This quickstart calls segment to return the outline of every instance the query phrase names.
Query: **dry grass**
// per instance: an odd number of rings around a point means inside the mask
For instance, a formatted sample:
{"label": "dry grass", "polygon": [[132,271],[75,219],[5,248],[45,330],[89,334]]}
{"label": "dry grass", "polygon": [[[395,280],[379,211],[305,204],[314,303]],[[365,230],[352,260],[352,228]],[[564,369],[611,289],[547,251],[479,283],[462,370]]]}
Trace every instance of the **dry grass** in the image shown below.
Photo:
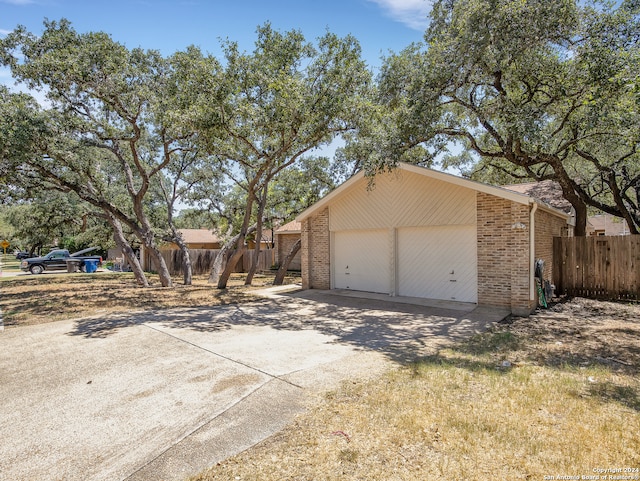
{"label": "dry grass", "polygon": [[[327,395],[325,401],[297,419],[294,425],[252,449],[218,465],[193,480],[279,480],[428,480],[455,479],[476,480],[499,479],[543,480],[545,476],[594,476],[598,468],[640,468],[640,358],[640,307],[576,300],[528,319],[515,319],[463,344],[369,382],[345,385],[338,391]],[[607,336],[607,325],[617,330]]]}
{"label": "dry grass", "polygon": [[[194,278],[192,287],[181,285],[179,279],[175,279],[175,287],[167,289],[160,286],[157,276],[149,276],[152,286],[148,288],[138,288],[132,273],[104,273],[94,274],[47,274],[39,276],[25,276],[0,278],[0,308],[2,312],[5,328],[44,323],[58,320],[127,311],[165,308],[210,306],[233,303],[244,302],[257,298],[251,291],[270,285],[273,281],[273,275],[256,275],[252,286],[244,287],[244,275],[238,274],[232,276],[227,289],[219,290],[207,282],[204,276]],[[296,282],[300,279],[290,278],[284,282]]]}

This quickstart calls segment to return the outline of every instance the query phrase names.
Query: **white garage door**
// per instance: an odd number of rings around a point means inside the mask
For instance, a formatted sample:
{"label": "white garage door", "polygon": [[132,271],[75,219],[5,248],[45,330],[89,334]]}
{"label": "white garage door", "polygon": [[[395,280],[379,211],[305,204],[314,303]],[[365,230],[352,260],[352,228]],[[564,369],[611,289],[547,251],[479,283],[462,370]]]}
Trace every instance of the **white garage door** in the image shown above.
{"label": "white garage door", "polygon": [[398,294],[402,296],[449,300],[464,302],[477,302],[477,256],[476,225],[468,226],[447,226],[402,228],[398,229]]}
{"label": "white garage door", "polygon": [[388,230],[358,230],[356,231],[338,231],[334,233],[334,287],[340,289],[348,289],[371,292],[384,293],[390,293],[390,236]]}

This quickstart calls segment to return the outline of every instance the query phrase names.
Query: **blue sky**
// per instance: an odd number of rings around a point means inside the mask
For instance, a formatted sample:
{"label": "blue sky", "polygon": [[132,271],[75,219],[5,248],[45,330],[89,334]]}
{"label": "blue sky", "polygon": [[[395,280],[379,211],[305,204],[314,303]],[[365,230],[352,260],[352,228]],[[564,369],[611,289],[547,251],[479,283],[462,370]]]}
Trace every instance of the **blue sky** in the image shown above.
{"label": "blue sky", "polygon": [[[360,42],[365,59],[372,68],[379,66],[381,56],[391,51],[398,51],[413,42],[422,40],[430,0],[181,0],[113,0],[108,2],[89,0],[0,0],[0,36],[21,25],[36,34],[41,32],[44,18],[51,20],[67,18],[77,31],[104,31],[111,34],[113,38],[131,48],[159,49],[165,56],[193,44],[215,55],[219,54],[219,38],[238,41],[242,49],[250,50],[254,44],[256,26],[268,21],[278,30],[300,29],[309,41],[323,34],[327,29],[339,35],[353,34]],[[5,70],[0,81],[7,82]]]}

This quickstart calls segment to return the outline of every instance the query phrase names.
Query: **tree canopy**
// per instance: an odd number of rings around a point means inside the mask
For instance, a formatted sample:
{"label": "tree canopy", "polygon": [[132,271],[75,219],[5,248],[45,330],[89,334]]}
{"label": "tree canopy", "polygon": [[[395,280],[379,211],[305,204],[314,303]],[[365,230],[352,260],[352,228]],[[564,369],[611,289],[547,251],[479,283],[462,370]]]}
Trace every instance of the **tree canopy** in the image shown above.
{"label": "tree canopy", "polygon": [[455,141],[462,145],[462,153],[443,157],[446,165],[467,163],[471,159],[466,153],[473,152],[483,165],[508,173],[513,179],[556,180],[560,185],[564,195],[576,210],[576,234],[585,234],[587,204],[626,219],[634,233],[640,225],[640,162],[637,151],[640,131],[638,127],[639,7],[635,2],[624,1],[617,5],[598,2],[590,6],[573,0],[500,1],[496,0],[441,0],[434,3],[424,45],[414,45],[386,59],[380,78],[380,97],[388,109],[401,113],[395,126],[400,136],[389,158],[398,158],[397,150],[411,151],[416,148],[439,151],[444,143]]}
{"label": "tree canopy", "polygon": [[[314,43],[307,41],[300,31],[277,32],[268,23],[258,28],[254,51],[242,53],[233,41],[223,41],[224,60],[220,61],[193,46],[165,58],[155,51],[127,48],[103,32],[77,33],[66,20],[45,23],[44,33],[37,36],[19,27],[0,41],[1,62],[10,66],[15,79],[46,94],[48,105],[40,106],[27,94],[12,94],[3,88],[0,109],[7,114],[0,136],[1,159],[0,174],[10,180],[5,196],[28,190],[31,182],[74,195],[103,212],[124,252],[130,252],[123,227],[134,233],[152,257],[164,286],[171,286],[171,278],[157,244],[167,239],[180,245],[188,262],[188,251],[178,232],[175,215],[179,202],[197,205],[212,200],[227,211],[235,202],[242,213],[227,223],[233,229],[235,257],[242,255],[250,228],[259,235],[266,217],[278,218],[315,199],[322,190],[317,187],[306,193],[294,181],[305,180],[311,188],[325,162],[316,155],[316,149],[330,143],[336,136],[352,130],[360,114],[359,101],[370,86],[370,74],[361,58],[358,42],[350,36],[342,38],[328,32]],[[222,270],[218,286],[225,287],[230,269]],[[139,283],[147,285],[140,269]],[[191,276],[185,272],[185,283]]]}
{"label": "tree canopy", "polygon": [[315,149],[328,144],[337,136],[353,129],[360,111],[359,103],[370,85],[370,73],[361,58],[359,43],[351,36],[341,38],[328,32],[313,44],[305,39],[301,32],[294,30],[282,33],[266,24],[258,28],[254,51],[242,53],[235,42],[227,42],[223,45],[225,58],[217,81],[200,85],[201,95],[195,120],[199,126],[200,138],[209,154],[219,160],[218,168],[244,192],[243,218],[234,241],[236,246],[234,255],[227,264],[227,268],[213,273],[212,280],[224,288],[232,267],[243,253],[248,230],[255,218],[256,237],[260,236],[271,183],[287,170],[308,161]]}
{"label": "tree canopy", "polygon": [[55,188],[64,191],[72,191],[85,201],[104,211],[112,221],[124,224],[137,236],[151,256],[164,286],[171,286],[172,280],[157,246],[158,225],[152,218],[157,197],[154,192],[163,173],[189,145],[186,141],[195,134],[184,130],[185,123],[179,119],[193,97],[186,95],[190,90],[182,81],[185,75],[183,69],[192,67],[192,63],[183,61],[189,52],[165,59],[158,52],[128,49],[103,32],[77,33],[65,19],[59,22],[45,22],[45,30],[40,37],[19,28],[2,39],[3,60],[11,66],[13,76],[33,89],[44,89],[51,105],[46,109],[31,104],[23,110],[33,126],[30,144],[23,149],[30,154],[21,157],[11,154],[13,161],[37,174]]}

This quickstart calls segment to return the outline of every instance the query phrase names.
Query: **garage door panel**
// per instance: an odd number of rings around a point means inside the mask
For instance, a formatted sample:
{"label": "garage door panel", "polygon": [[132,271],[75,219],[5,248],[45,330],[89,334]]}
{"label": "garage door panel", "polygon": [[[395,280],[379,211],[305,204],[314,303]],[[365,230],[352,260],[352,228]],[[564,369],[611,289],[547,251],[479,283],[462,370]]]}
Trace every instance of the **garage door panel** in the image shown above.
{"label": "garage door panel", "polygon": [[359,230],[355,231],[339,231],[334,233],[334,288],[348,289],[371,292],[384,293],[389,293],[390,287],[390,238],[388,230]]}
{"label": "garage door panel", "polygon": [[398,230],[398,294],[404,296],[451,300],[466,302],[477,302],[477,265],[476,226],[447,226],[403,228]]}

